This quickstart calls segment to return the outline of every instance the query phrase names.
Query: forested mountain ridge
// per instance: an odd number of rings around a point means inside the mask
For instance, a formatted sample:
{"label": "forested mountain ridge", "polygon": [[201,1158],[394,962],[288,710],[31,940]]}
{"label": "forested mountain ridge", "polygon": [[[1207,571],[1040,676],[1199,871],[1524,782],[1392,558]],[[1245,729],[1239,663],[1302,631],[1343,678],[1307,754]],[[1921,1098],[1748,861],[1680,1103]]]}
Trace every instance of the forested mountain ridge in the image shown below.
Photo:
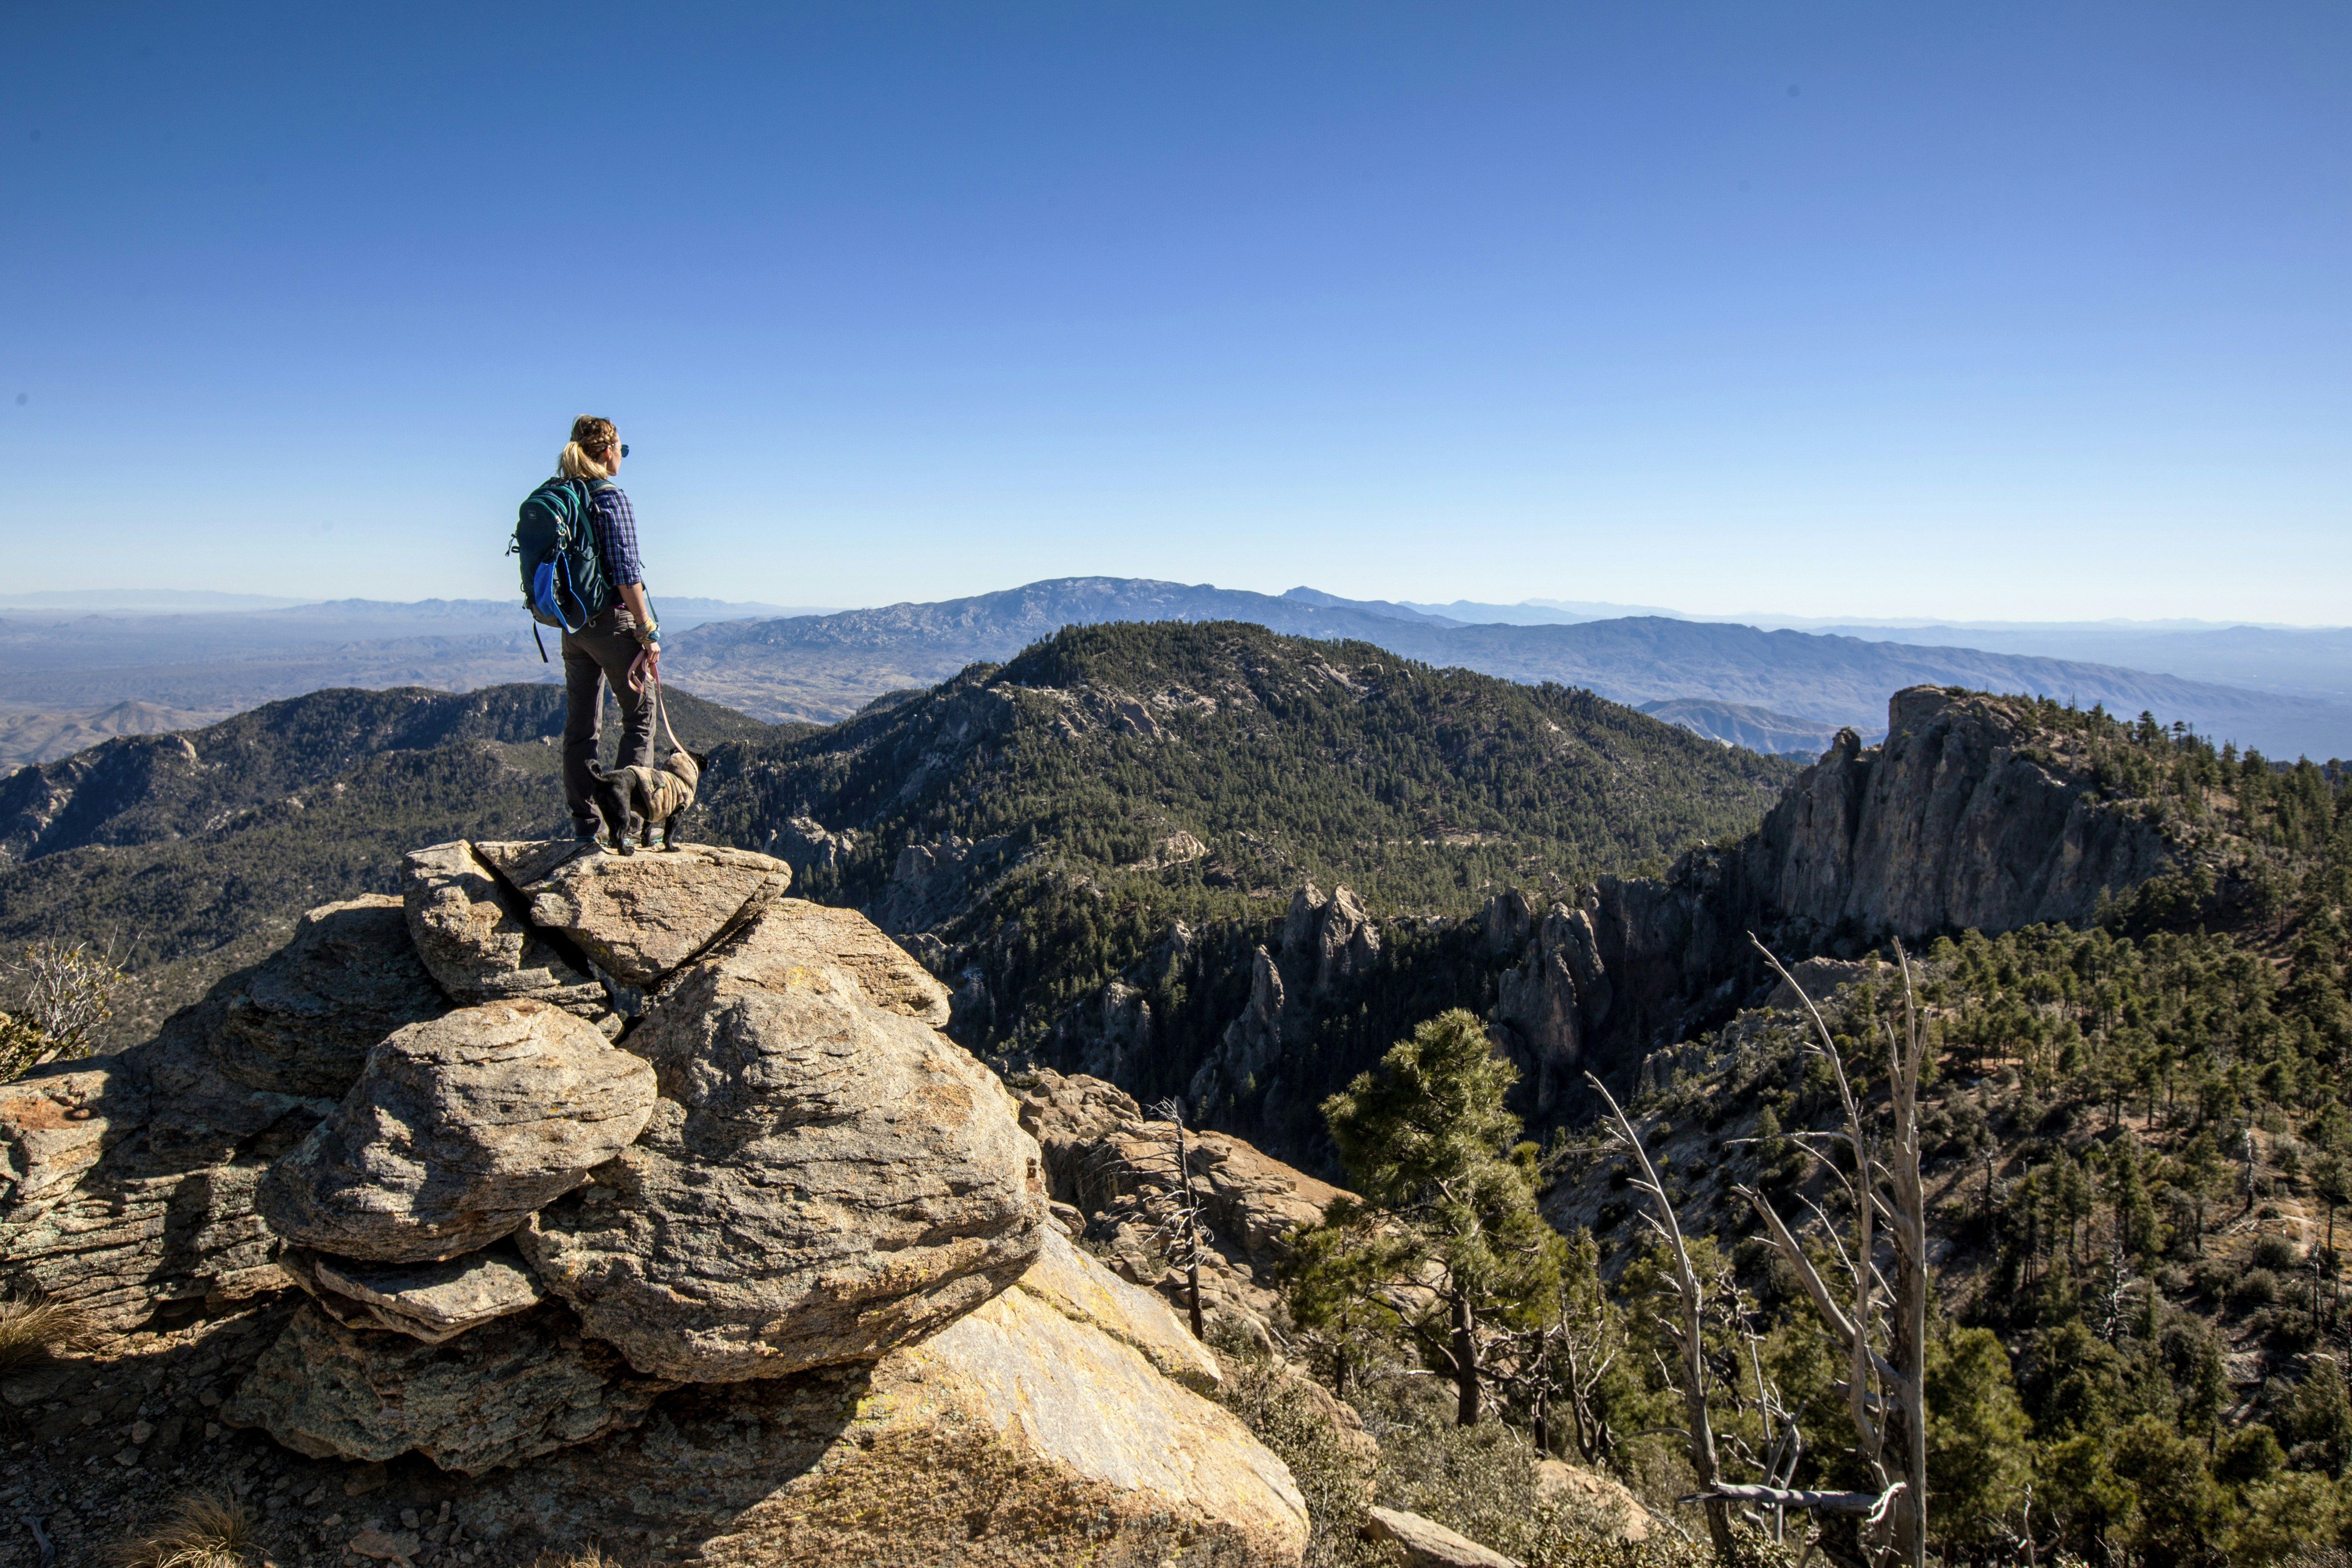
{"label": "forested mountain ridge", "polygon": [[1366,645],[1282,637],[1250,624],[1157,624],[1069,628],[1003,667],[979,666],[930,692],[887,701],[835,730],[719,748],[706,784],[712,835],[791,859],[814,897],[861,905],[960,989],[956,1035],[971,1048],[1016,1054],[1044,1050],[1067,1014],[1181,929],[1201,973],[1185,1012],[1203,1032],[1222,1029],[1247,990],[1258,928],[1285,921],[1295,889],[1344,883],[1382,915],[1466,916],[1496,888],[1516,881],[1564,889],[1605,868],[1655,863],[1693,837],[1738,835],[1753,824],[1796,771],[1792,763],[1726,748],[1582,692],[1423,667]]}

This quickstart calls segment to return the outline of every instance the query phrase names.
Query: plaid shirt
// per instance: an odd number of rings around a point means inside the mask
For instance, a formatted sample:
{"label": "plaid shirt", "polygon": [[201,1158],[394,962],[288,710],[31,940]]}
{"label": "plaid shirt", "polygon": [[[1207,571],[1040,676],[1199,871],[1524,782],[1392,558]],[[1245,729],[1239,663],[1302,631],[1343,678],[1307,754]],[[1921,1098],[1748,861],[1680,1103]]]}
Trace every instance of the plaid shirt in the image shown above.
{"label": "plaid shirt", "polygon": [[617,486],[608,482],[596,486],[593,500],[598,552],[608,581],[614,587],[644,582],[633,510],[625,495]]}

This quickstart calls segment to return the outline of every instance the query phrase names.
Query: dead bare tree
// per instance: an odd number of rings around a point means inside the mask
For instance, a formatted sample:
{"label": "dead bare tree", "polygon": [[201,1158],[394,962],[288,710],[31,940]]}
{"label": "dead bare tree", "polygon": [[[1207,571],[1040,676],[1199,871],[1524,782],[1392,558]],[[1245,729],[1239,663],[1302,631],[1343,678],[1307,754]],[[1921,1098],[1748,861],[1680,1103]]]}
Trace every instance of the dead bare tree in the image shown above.
{"label": "dead bare tree", "polygon": [[1680,1430],[1706,1511],[1710,1540],[1718,1562],[1728,1563],[1735,1553],[1729,1505],[1738,1500],[1722,1481],[1716,1441],[1706,1399],[1707,1373],[1704,1339],[1706,1298],[1677,1220],[1672,1202],[1633,1123],[1599,1078],[1588,1072],[1586,1079],[1605,1103],[1618,1140],[1636,1162],[1640,1174],[1631,1184],[1651,1196],[1653,1213],[1643,1217],[1667,1247],[1677,1310],[1675,1318],[1658,1320],[1677,1352],[1681,1365],[1676,1378],[1684,1397],[1685,1426]]}
{"label": "dead bare tree", "polygon": [[[1874,1133],[1847,1072],[1846,1063],[1818,1007],[1779,959],[1751,934],[1751,942],[1805,1004],[1839,1094],[1844,1126],[1837,1133],[1795,1133],[1802,1148],[1841,1184],[1853,1212],[1850,1243],[1818,1205],[1809,1205],[1844,1278],[1844,1291],[1835,1292],[1777,1210],[1753,1187],[1738,1189],[1762,1218],[1773,1247],[1797,1275],[1832,1340],[1845,1353],[1847,1409],[1857,1436],[1856,1451],[1876,1488],[1871,1492],[1802,1492],[1762,1487],[1716,1487],[1720,1497],[1759,1505],[1861,1516],[1866,1544],[1879,1560],[1924,1568],[1927,1531],[1926,1318],[1929,1280],[1916,1100],[1926,1047],[1907,954],[1895,945],[1905,985],[1905,1019],[1901,1033],[1880,1025],[1887,1051],[1888,1131],[1883,1139]],[[1850,1174],[1826,1151],[1842,1143],[1852,1156]]]}
{"label": "dead bare tree", "polygon": [[[1737,1328],[1746,1350],[1760,1427],[1760,1448],[1752,1448],[1735,1432],[1729,1441],[1743,1459],[1761,1475],[1761,1485],[1775,1491],[1788,1490],[1805,1452],[1804,1437],[1795,1412],[1787,1403],[1779,1385],[1764,1370],[1761,1340],[1752,1315],[1732,1293],[1731,1303]],[[1786,1506],[1771,1505],[1761,1510],[1745,1510],[1745,1516],[1779,1543],[1786,1541]]]}
{"label": "dead bare tree", "polygon": [[1186,1272],[1189,1326],[1197,1340],[1205,1337],[1201,1289],[1202,1224],[1204,1208],[1193,1185],[1182,1104],[1171,1096],[1152,1107],[1154,1115],[1173,1124],[1175,1130],[1174,1154],[1175,1201],[1163,1213],[1156,1232],[1165,1258]]}

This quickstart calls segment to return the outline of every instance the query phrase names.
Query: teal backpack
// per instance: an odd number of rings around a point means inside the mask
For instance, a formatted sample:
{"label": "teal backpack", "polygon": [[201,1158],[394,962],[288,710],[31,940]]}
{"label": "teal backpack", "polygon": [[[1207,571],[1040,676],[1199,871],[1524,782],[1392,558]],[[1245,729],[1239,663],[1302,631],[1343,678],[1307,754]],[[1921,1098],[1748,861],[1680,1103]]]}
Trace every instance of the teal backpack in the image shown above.
{"label": "teal backpack", "polygon": [[593,497],[604,481],[556,478],[541,484],[522,501],[508,553],[519,555],[524,605],[534,618],[534,636],[545,662],[548,657],[537,628],[540,624],[575,633],[611,605],[614,595],[606,578],[598,547],[593,515]]}

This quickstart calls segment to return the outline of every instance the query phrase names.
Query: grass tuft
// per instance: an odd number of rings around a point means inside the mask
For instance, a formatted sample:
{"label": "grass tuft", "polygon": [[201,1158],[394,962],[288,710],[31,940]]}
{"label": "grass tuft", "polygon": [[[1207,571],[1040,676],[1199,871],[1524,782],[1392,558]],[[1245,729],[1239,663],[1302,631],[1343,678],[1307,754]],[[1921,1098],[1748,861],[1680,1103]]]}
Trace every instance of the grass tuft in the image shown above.
{"label": "grass tuft", "polygon": [[599,1546],[592,1545],[587,1547],[562,1551],[543,1551],[532,1564],[530,1568],[625,1568],[621,1559],[605,1554]]}
{"label": "grass tuft", "polygon": [[256,1543],[256,1525],[241,1503],[233,1498],[199,1495],[181,1499],[159,1531],[125,1540],[115,1548],[111,1560],[117,1568],[246,1568]]}
{"label": "grass tuft", "polygon": [[85,1347],[96,1338],[96,1327],[85,1311],[73,1304],[41,1296],[26,1298],[0,1297],[0,1374],[13,1372],[57,1353]]}

